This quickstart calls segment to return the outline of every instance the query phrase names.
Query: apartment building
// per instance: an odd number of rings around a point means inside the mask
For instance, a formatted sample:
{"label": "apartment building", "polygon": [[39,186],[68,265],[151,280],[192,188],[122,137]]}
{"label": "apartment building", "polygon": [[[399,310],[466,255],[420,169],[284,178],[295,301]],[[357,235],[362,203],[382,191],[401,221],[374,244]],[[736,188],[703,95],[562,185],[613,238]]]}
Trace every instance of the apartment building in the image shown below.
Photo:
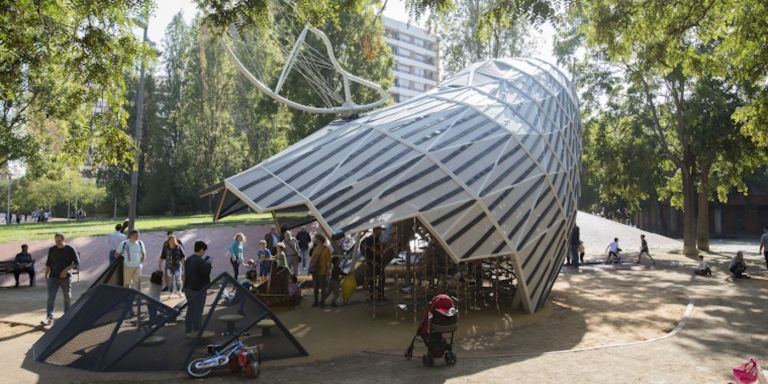
{"label": "apartment building", "polygon": [[385,28],[386,41],[392,50],[395,60],[394,84],[390,90],[391,95],[395,102],[404,101],[435,87],[439,81],[439,50],[437,38],[421,28],[387,17],[383,17],[383,24]]}

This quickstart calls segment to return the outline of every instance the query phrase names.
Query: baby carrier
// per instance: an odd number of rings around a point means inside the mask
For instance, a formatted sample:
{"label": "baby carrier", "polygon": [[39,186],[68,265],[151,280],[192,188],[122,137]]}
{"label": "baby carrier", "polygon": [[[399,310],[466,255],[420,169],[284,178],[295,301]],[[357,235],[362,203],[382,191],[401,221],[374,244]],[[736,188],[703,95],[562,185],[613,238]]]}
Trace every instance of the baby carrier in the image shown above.
{"label": "baby carrier", "polygon": [[[411,359],[413,355],[414,344],[418,338],[424,342],[427,352],[423,357],[422,361],[425,366],[433,366],[435,359],[444,358],[447,365],[454,365],[457,360],[456,356],[452,350],[454,334],[458,326],[458,311],[454,299],[444,294],[439,294],[434,297],[429,304],[426,313],[405,353],[405,359]],[[442,335],[450,333],[450,340],[446,340]]]}

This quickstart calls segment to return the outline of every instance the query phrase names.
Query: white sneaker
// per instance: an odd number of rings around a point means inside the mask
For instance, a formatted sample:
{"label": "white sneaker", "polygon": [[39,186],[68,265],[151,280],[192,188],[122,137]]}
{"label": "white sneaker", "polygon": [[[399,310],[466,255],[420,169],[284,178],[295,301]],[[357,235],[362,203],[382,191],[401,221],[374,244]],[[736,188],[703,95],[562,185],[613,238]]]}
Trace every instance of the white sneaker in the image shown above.
{"label": "white sneaker", "polygon": [[54,319],[46,317],[40,322],[42,326],[48,326],[52,325]]}

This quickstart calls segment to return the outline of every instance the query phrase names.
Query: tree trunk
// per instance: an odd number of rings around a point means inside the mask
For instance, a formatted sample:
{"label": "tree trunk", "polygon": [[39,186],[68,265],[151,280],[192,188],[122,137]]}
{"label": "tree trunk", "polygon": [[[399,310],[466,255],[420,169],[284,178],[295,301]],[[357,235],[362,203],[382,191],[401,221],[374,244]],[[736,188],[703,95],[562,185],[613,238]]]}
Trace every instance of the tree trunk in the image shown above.
{"label": "tree trunk", "polygon": [[695,188],[693,180],[693,176],[690,171],[691,167],[681,168],[683,189],[683,239],[684,243],[683,252],[686,256],[695,257],[699,254],[696,248],[696,205],[697,201]]}
{"label": "tree trunk", "polygon": [[697,246],[699,250],[709,252],[709,216],[708,212],[709,202],[709,167],[704,165],[701,169],[698,199],[697,234]]}

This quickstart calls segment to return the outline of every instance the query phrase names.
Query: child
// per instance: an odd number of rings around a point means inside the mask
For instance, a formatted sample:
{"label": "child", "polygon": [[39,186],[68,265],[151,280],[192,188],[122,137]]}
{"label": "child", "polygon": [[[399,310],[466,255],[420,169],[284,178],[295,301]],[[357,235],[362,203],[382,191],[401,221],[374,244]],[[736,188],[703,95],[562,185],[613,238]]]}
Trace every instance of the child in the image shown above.
{"label": "child", "polygon": [[[331,258],[331,272],[329,284],[329,295],[333,295],[331,306],[336,308],[336,301],[340,294],[341,278],[346,275],[340,268],[340,261],[339,257],[335,256]],[[324,297],[322,301],[324,303],[326,298]]]}
{"label": "child", "polygon": [[640,264],[641,263],[641,259],[643,255],[647,256],[651,261],[653,266],[654,265],[656,264],[655,261],[649,253],[648,243],[647,242],[644,234],[641,234],[641,247],[636,264]]}
{"label": "child", "polygon": [[158,301],[162,300],[161,299],[161,295],[163,282],[163,270],[157,270],[151,274],[150,281],[150,285],[149,289],[148,296]]}
{"label": "child", "polygon": [[620,254],[621,250],[618,244],[618,238],[614,238],[614,241],[610,243],[606,249],[608,253],[607,263],[609,264],[612,262],[621,264],[621,258]]}
{"label": "child", "polygon": [[583,241],[579,241],[578,248],[579,256],[580,260],[580,264],[584,264],[585,248]]}
{"label": "child", "polygon": [[298,280],[296,275],[291,275],[291,282],[288,286],[288,291],[289,295],[292,299],[293,305],[298,305],[302,298],[302,294],[301,289],[298,284]]}
{"label": "child", "polygon": [[279,267],[278,269],[282,268],[286,268],[288,267],[287,262],[287,260],[285,252],[285,245],[283,242],[279,242],[276,246],[277,253],[276,254],[276,260],[277,264]]}
{"label": "child", "polygon": [[272,255],[269,249],[267,249],[267,243],[264,239],[259,242],[259,248],[256,253],[256,257],[258,262],[258,273],[260,277],[270,276],[269,275],[271,267],[271,261]]}
{"label": "child", "polygon": [[703,256],[699,256],[699,263],[695,271],[694,272],[695,275],[708,276],[712,276],[711,269],[708,263],[704,261],[704,257]]}

